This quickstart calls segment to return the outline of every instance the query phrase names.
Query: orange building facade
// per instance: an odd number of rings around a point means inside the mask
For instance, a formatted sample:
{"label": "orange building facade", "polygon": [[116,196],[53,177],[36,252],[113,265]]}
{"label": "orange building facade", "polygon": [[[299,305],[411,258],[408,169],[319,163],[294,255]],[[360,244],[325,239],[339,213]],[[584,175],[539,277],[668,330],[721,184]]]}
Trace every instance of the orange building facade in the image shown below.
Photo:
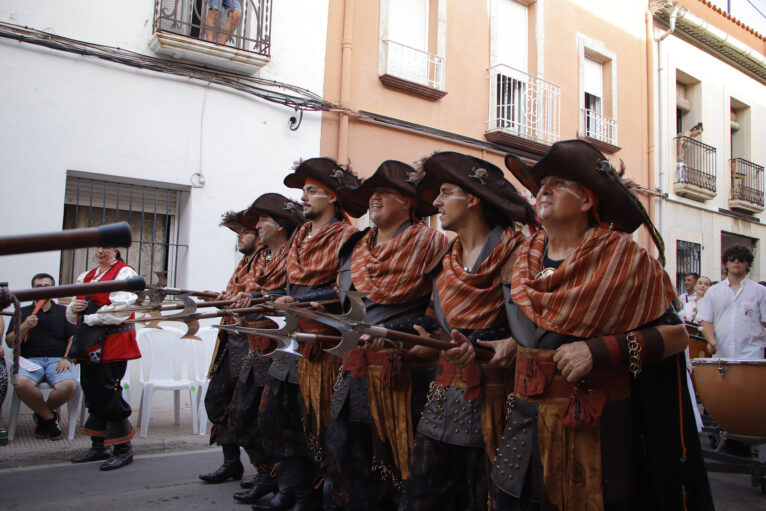
{"label": "orange building facade", "polygon": [[323,98],[347,108],[323,114],[320,152],[350,165],[362,177],[369,176],[383,160],[394,159],[412,163],[437,151],[452,150],[482,157],[504,169],[503,156],[511,151],[534,162],[557,140],[581,137],[594,143],[617,165],[623,160],[629,177],[645,186],[651,186],[647,77],[647,6],[641,2],[476,0],[330,0]]}

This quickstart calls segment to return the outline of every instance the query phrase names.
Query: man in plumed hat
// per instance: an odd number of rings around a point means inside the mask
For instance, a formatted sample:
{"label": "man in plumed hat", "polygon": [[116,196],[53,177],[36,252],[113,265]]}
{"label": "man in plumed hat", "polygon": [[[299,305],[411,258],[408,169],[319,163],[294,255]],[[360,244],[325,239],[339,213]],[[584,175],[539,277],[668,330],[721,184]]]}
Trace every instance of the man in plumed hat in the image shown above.
{"label": "man in plumed hat", "polygon": [[[332,405],[332,414],[325,440],[326,477],[325,482],[325,509],[370,510],[395,508],[401,499],[400,488],[408,477],[408,461],[414,434],[413,424],[423,407],[428,384],[433,378],[433,366],[425,367],[418,355],[425,351],[418,348],[404,350],[364,336],[362,345],[350,351],[336,382]],[[365,322],[415,334],[414,325],[433,325],[433,320],[425,317],[431,294],[431,279],[425,270],[447,245],[447,237],[425,224],[420,219],[437,213],[432,204],[418,200],[413,177],[415,169],[405,163],[390,160],[382,163],[373,175],[357,187],[339,190],[343,198],[360,206],[356,216],[367,210],[372,227],[353,234],[340,251],[339,289],[342,297],[346,291],[365,292]],[[377,473],[372,473],[373,463]]]}
{"label": "man in plumed hat", "polygon": [[633,241],[630,235],[642,224],[647,226],[662,256],[663,244],[641,203],[598,149],[583,140],[560,141],[531,169],[510,154],[505,164],[536,197],[537,213],[544,228],[519,248],[511,277],[510,298],[506,305],[512,337],[489,364],[507,360],[515,347],[515,386],[508,407],[508,418],[491,472],[495,509],[713,509],[686,382],[683,350],[689,341],[682,323],[673,309],[674,288],[661,263]]}
{"label": "man in plumed hat", "polygon": [[[279,490],[273,498],[254,504],[253,510],[321,509],[320,500],[313,490],[321,483],[320,468],[315,465],[314,459],[321,460],[322,436],[329,420],[333,385],[341,360],[323,351],[318,343],[301,343],[299,360],[287,355],[279,355],[273,360],[263,394],[258,420],[263,444],[270,461],[274,464]],[[312,158],[298,163],[284,181],[286,186],[303,190],[301,200],[306,223],[298,227],[290,242],[286,258],[287,280],[285,289],[287,296],[278,299],[284,303],[313,296],[315,301],[338,296],[334,288],[339,266],[337,254],[340,248],[356,229],[348,222],[348,214],[357,212],[356,207],[338,195],[339,188],[358,185],[359,181],[352,173],[328,158]],[[299,320],[299,331],[311,333],[337,335],[337,331],[313,321]]]}
{"label": "man in plumed hat", "polygon": [[[249,349],[239,374],[228,412],[230,433],[237,444],[245,448],[251,463],[257,468],[256,478],[242,483],[246,490],[234,494],[234,499],[243,503],[254,503],[266,495],[277,490],[276,480],[263,448],[261,436],[257,426],[257,417],[261,398],[271,360],[263,355],[273,349],[270,339],[248,334]],[[247,307],[252,305],[253,295],[283,295],[286,282],[287,241],[297,227],[305,222],[300,206],[295,202],[277,193],[267,193],[258,197],[240,218],[244,226],[258,231],[258,240],[264,246],[255,253],[251,268],[251,286],[232,297],[237,300],[236,307]],[[243,325],[250,328],[272,329],[278,326],[272,321],[260,314],[246,315]]]}
{"label": "man in plumed hat", "polygon": [[[205,398],[205,405],[209,420],[213,423],[210,440],[221,446],[223,453],[223,464],[213,472],[199,475],[200,479],[208,483],[221,483],[230,479],[241,480],[244,469],[240,459],[240,447],[233,437],[230,411],[232,398],[239,374],[249,349],[247,337],[230,333],[225,331],[220,331],[217,340],[209,372],[210,383]],[[237,249],[243,255],[229,280],[225,289],[216,299],[234,299],[243,293],[248,296],[253,285],[253,263],[257,254],[263,247],[254,228],[243,225],[244,210],[238,212],[230,211],[223,215],[220,224],[232,230],[237,236]],[[221,324],[230,324],[234,322],[233,318],[226,317],[221,320]]]}
{"label": "man in plumed hat", "polygon": [[418,427],[411,453],[405,507],[414,510],[451,509],[485,509],[488,497],[487,466],[499,438],[502,425],[499,421],[508,390],[503,379],[491,378],[472,358],[471,345],[479,340],[494,340],[509,337],[500,280],[502,269],[512,262],[516,250],[525,238],[517,226],[534,223],[534,211],[505,178],[501,170],[491,163],[472,156],[451,152],[440,152],[426,159],[422,165],[425,175],[416,188],[423,202],[432,202],[438,212],[442,227],[457,234],[433,269],[433,311],[441,332],[458,345],[442,354]]}

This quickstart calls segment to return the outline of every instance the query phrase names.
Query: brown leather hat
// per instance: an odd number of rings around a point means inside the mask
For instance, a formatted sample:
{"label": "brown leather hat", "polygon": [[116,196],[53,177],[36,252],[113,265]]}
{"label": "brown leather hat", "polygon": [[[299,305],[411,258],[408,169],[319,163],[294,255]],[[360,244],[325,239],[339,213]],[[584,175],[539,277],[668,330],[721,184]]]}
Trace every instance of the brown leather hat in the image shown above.
{"label": "brown leather hat", "polygon": [[505,159],[506,166],[533,194],[537,195],[542,178],[553,175],[576,182],[592,191],[598,201],[598,215],[603,222],[612,224],[614,229],[630,233],[634,232],[648,216],[644,208],[633,192],[626,187],[621,178],[609,161],[595,146],[583,140],[575,139],[555,142],[548,152],[533,166],[526,166],[516,155],[508,154]]}
{"label": "brown leather hat", "polygon": [[437,213],[431,202],[425,202],[418,197],[415,181],[413,177],[416,173],[415,169],[411,166],[402,162],[394,160],[387,160],[380,165],[372,176],[368,178],[358,187],[341,189],[337,192],[346,201],[354,204],[362,210],[362,214],[352,216],[358,217],[368,210],[370,196],[379,188],[391,188],[408,197],[417,198],[415,213],[420,219]]}
{"label": "brown leather hat", "polygon": [[613,229],[632,234],[641,224],[645,225],[658,249],[660,260],[664,266],[664,242],[640,200],[624,181],[606,157],[593,145],[583,140],[575,139],[555,142],[548,152],[533,166],[527,166],[516,155],[508,154],[505,159],[506,167],[536,196],[542,179],[551,175],[560,177],[576,182],[589,189],[598,200],[597,212],[601,221],[609,224]]}
{"label": "brown leather hat", "polygon": [[221,220],[218,226],[223,226],[228,228],[237,233],[244,229],[254,229],[254,227],[250,227],[244,224],[242,220],[246,210],[243,210],[238,212],[233,211],[229,211],[225,213],[221,216]]}
{"label": "brown leather hat", "polygon": [[510,182],[506,180],[501,169],[489,162],[472,156],[454,152],[439,152],[426,159],[422,165],[425,175],[416,187],[420,200],[432,204],[438,195],[442,184],[446,182],[457,185],[467,192],[476,196],[501,217],[508,226],[514,221],[532,225],[536,223],[534,210]]}
{"label": "brown leather hat", "polygon": [[254,229],[258,221],[260,215],[270,216],[281,225],[289,232],[290,232],[307,221],[302,213],[302,207],[297,203],[277,193],[266,193],[257,198],[241,217],[241,222],[246,226]]}
{"label": "brown leather hat", "polygon": [[306,183],[307,179],[312,179],[322,184],[335,193],[340,207],[350,215],[356,217],[360,216],[365,212],[352,203],[348,203],[338,194],[338,190],[345,187],[355,187],[360,184],[359,179],[350,171],[343,168],[334,160],[324,157],[319,157],[298,162],[291,173],[284,178],[284,185],[290,188],[302,189]]}

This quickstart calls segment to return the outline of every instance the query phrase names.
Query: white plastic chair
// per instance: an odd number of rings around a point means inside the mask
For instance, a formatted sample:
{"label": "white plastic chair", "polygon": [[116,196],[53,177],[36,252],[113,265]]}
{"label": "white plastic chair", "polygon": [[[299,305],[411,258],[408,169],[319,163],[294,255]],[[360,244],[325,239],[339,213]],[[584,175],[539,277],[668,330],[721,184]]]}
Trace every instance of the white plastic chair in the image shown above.
{"label": "white plastic chair", "polygon": [[[141,397],[138,420],[141,438],[146,438],[148,434],[152,394],[157,390],[174,390],[174,414],[175,424],[180,424],[180,390],[189,390],[192,413],[193,433],[197,434],[197,411],[198,405],[197,384],[189,375],[189,362],[192,352],[190,343],[199,341],[179,340],[183,334],[181,330],[173,328],[152,329],[144,328],[137,333],[139,343],[145,362],[139,365],[139,379],[143,387]],[[174,361],[180,359],[181,374],[179,379],[174,376]],[[146,375],[144,365],[150,366]]]}
{"label": "white plastic chair", "polygon": [[[70,440],[74,439],[76,429],[82,391],[79,382],[79,365],[73,365],[73,371],[75,374],[77,381],[74,393],[70,399],[66,404],[67,408],[68,424],[67,438]],[[13,388],[12,396],[8,432],[8,437],[9,441],[14,439],[16,430],[19,412],[20,412],[21,400]],[[44,392],[53,390],[53,388],[45,382],[41,382],[38,386],[38,389]],[[9,387],[14,388],[10,384]]]}
{"label": "white plastic chair", "polygon": [[198,341],[194,343],[195,352],[196,380],[198,387],[198,396],[199,402],[198,406],[199,424],[198,428],[199,434],[204,436],[207,430],[208,418],[204,402],[205,397],[210,381],[207,377],[208,370],[211,362],[219,330],[211,327],[206,327],[200,329],[197,335],[202,339],[202,343]]}

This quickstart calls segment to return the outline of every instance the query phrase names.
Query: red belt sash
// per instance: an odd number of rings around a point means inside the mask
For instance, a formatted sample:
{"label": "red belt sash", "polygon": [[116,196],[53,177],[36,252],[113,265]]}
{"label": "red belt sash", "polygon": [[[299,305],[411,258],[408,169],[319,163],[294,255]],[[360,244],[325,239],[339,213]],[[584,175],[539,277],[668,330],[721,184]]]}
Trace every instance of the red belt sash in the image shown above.
{"label": "red belt sash", "polygon": [[552,359],[555,352],[551,350],[538,350],[519,347],[517,353],[514,391],[519,398],[530,401],[544,402],[556,399],[569,399],[561,416],[564,426],[571,429],[596,426],[602,414],[606,401],[624,398],[630,394],[629,379],[627,373],[617,370],[607,370],[591,375],[577,383],[569,383],[556,368],[556,364]]}

